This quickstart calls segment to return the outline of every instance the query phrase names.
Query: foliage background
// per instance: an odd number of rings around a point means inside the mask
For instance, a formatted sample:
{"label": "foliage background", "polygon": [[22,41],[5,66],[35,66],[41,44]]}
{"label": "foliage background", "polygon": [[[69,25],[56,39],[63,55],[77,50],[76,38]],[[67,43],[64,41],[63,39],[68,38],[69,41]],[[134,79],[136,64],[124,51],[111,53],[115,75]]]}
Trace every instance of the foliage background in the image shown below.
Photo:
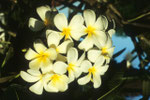
{"label": "foliage background", "polygon": [[[63,99],[70,100],[94,100],[98,99],[107,100],[125,100],[125,96],[133,96],[141,94],[143,95],[143,100],[147,100],[150,95],[150,69],[149,65],[150,59],[150,7],[150,0],[0,0],[0,13],[4,13],[5,17],[6,24],[0,23],[0,27],[4,29],[6,41],[4,42],[0,42],[4,47],[0,49],[0,65],[1,63],[0,72],[0,100],[47,100],[49,99],[54,100],[59,100]],[[75,82],[71,83],[68,90],[63,93],[48,93],[44,92],[42,96],[37,96],[29,91],[28,88],[31,84],[27,83],[21,79],[18,75],[21,70],[26,70],[28,67],[28,63],[24,57],[24,50],[32,46],[34,40],[39,38],[43,39],[45,38],[42,31],[36,33],[31,31],[28,27],[28,21],[30,17],[34,17],[39,18],[36,12],[36,8],[43,5],[48,5],[55,8],[62,6],[57,10],[59,11],[67,7],[69,8],[69,19],[75,14],[80,12],[82,13],[84,9],[93,9],[97,15],[102,14],[106,16],[109,20],[114,19],[116,26],[116,35],[122,37],[129,36],[134,44],[135,48],[131,53],[132,54],[136,52],[137,56],[129,57],[128,55],[121,63],[117,63],[114,59],[124,52],[125,48],[120,51],[114,55],[111,61],[109,69],[106,73],[102,78],[102,85],[99,89],[94,89],[90,83],[90,85],[80,86]],[[130,63],[138,57],[140,62],[139,69],[134,69],[132,65],[128,65],[129,61]],[[73,4],[77,2],[79,2],[78,7]],[[112,27],[113,25],[108,26]]]}

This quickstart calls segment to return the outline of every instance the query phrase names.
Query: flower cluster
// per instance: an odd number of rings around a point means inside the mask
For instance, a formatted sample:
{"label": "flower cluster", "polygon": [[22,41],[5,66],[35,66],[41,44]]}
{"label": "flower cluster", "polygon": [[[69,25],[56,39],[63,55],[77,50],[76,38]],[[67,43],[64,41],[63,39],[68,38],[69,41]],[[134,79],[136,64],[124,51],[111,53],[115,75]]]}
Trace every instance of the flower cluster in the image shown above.
{"label": "flower cluster", "polygon": [[[100,87],[101,83],[101,76],[108,70],[110,60],[113,54],[114,48],[112,45],[111,37],[114,32],[114,29],[107,31],[106,30],[108,26],[108,22],[105,16],[99,16],[97,19],[94,10],[86,10],[83,12],[83,16],[78,14],[73,17],[69,23],[66,16],[62,13],[57,13],[52,21],[49,14],[53,10],[48,6],[37,7],[37,12],[42,20],[42,22],[34,18],[30,18],[29,23],[29,28],[34,31],[38,31],[47,26],[45,33],[47,40],[47,47],[39,40],[35,41],[33,46],[35,50],[29,48],[25,55],[25,58],[30,61],[29,64],[29,68],[26,73],[24,70],[20,72],[21,77],[26,81],[32,83],[36,83],[28,89],[36,94],[41,95],[44,89],[48,92],[62,92],[68,90],[68,85],[76,79],[79,85],[84,85],[91,81],[93,84],[94,88]],[[58,30],[53,30],[48,27],[50,23],[53,23]],[[76,45],[74,45],[77,44],[77,48]]]}

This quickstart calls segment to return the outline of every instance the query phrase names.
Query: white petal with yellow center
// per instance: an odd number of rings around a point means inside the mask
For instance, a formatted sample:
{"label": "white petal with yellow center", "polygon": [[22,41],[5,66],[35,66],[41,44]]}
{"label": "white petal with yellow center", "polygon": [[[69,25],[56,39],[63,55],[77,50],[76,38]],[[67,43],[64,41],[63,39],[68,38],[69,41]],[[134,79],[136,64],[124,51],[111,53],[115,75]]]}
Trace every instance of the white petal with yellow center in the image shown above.
{"label": "white petal with yellow center", "polygon": [[61,36],[66,38],[65,39],[65,40],[70,39],[71,41],[71,31],[72,29],[68,27],[65,27],[62,29]]}
{"label": "white petal with yellow center", "polygon": [[47,49],[44,53],[44,57],[45,57],[51,60],[55,60],[57,57],[57,53],[55,49],[54,48],[51,48]]}
{"label": "white petal with yellow center", "polygon": [[68,22],[66,16],[62,13],[57,14],[54,18],[54,23],[57,28],[61,31],[63,31],[63,28],[66,28],[68,26]]}
{"label": "white petal with yellow center", "polygon": [[65,75],[61,75],[55,74],[51,76],[51,80],[49,84],[47,85],[50,87],[55,88],[62,92],[68,89],[68,77]]}
{"label": "white petal with yellow center", "polygon": [[83,72],[86,73],[88,72],[89,68],[93,67],[92,66],[92,65],[88,60],[84,60],[81,64],[81,67],[80,67]]}

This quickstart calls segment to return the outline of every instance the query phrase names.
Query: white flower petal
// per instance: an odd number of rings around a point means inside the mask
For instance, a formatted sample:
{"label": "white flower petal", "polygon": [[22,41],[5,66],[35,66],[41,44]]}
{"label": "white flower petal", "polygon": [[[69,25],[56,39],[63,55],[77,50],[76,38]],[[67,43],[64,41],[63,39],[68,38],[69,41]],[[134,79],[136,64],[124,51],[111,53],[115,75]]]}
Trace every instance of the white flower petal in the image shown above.
{"label": "white flower petal", "polygon": [[94,88],[96,88],[100,87],[101,83],[101,79],[99,74],[95,74],[94,76],[93,74],[93,81],[94,85],[93,83]]}
{"label": "white flower petal", "polygon": [[99,72],[97,72],[101,75],[105,75],[103,74],[108,70],[109,66],[110,65],[104,65],[106,66],[102,66],[98,68],[97,66]]}
{"label": "white flower petal", "polygon": [[29,74],[23,71],[22,72],[21,70],[20,75],[25,81],[30,82],[35,82],[39,80],[40,78],[41,77],[36,77]]}
{"label": "white flower petal", "polygon": [[56,47],[57,47],[60,41],[60,35],[57,33],[53,33],[51,30],[48,30],[45,32],[50,32],[51,31],[51,34],[49,34],[47,40],[49,48],[53,43]]}
{"label": "white flower petal", "polygon": [[42,81],[39,81],[33,85],[29,88],[29,90],[38,95],[41,95],[43,91],[43,85]]}
{"label": "white flower petal", "polygon": [[41,70],[43,74],[53,71],[52,67],[53,67],[51,62],[48,66],[42,67],[41,66]]}
{"label": "white flower petal", "polygon": [[83,25],[84,20],[82,16],[80,15],[77,15],[73,16],[73,17],[70,22],[69,25],[70,28],[71,26],[71,29],[78,29],[80,25]]}
{"label": "white flower petal", "polygon": [[99,66],[103,65],[104,61],[105,60],[103,56],[100,55],[96,60],[94,66]]}
{"label": "white flower petal", "polygon": [[114,35],[116,31],[114,29],[110,29],[108,32],[108,33],[110,36],[111,38],[113,34]]}
{"label": "white flower petal", "polygon": [[55,49],[54,48],[51,48],[47,49],[44,53],[50,54],[49,55],[50,58],[48,59],[53,60],[55,60],[57,57],[57,53]]}
{"label": "white flower petal", "polygon": [[80,67],[83,72],[87,73],[89,68],[93,67],[92,66],[92,65],[88,60],[85,60],[81,63],[81,67]]}
{"label": "white flower petal", "polygon": [[94,43],[98,48],[100,48],[104,46],[105,46],[107,39],[106,33],[102,31],[96,31],[96,33],[93,37]]}
{"label": "white flower petal", "polygon": [[43,52],[47,49],[44,45],[44,44],[40,42],[42,41],[36,41],[38,42],[34,42],[34,46],[35,50],[39,53]]}
{"label": "white flower petal", "polygon": [[75,71],[74,72],[75,78],[78,78],[81,74],[82,72],[80,68],[79,67],[75,67],[74,69]]}
{"label": "white flower petal", "polygon": [[41,65],[41,61],[40,63],[39,59],[35,59],[31,61],[30,60],[29,67],[30,68],[34,70],[39,70],[39,69]]}
{"label": "white flower petal", "polygon": [[85,51],[81,56],[76,63],[77,67],[78,65],[79,67],[85,58]]}
{"label": "white flower petal", "polygon": [[87,55],[89,60],[92,62],[95,62],[99,56],[100,56],[101,52],[100,50],[96,50],[92,49],[94,50],[89,50]]}
{"label": "white flower petal", "polygon": [[85,30],[83,26],[78,26],[81,27],[76,30],[71,30],[71,36],[74,40],[78,41],[81,37],[81,36],[85,35],[85,31],[83,30]]}
{"label": "white flower petal", "polygon": [[51,10],[51,9],[47,4],[46,6],[42,6],[37,8],[36,10],[38,14],[43,21],[46,21],[44,20],[51,15],[49,15]]}
{"label": "white flower petal", "polygon": [[66,28],[68,26],[68,22],[66,16],[62,13],[57,14],[54,18],[54,23],[57,28],[61,31],[64,29],[62,28]]}
{"label": "white flower petal", "polygon": [[112,40],[110,36],[108,36],[105,46],[108,48],[112,47]]}
{"label": "white flower petal", "polygon": [[71,69],[68,74],[69,79],[69,83],[72,83],[70,82],[74,81],[75,78],[74,73]]}
{"label": "white flower petal", "polygon": [[58,34],[60,33],[54,30],[47,29],[46,31],[46,35],[47,39],[48,37],[51,33],[55,33]]}
{"label": "white flower petal", "polygon": [[69,40],[67,40],[62,43],[57,47],[59,53],[65,54],[68,50],[69,48],[73,46],[73,42]]}
{"label": "white flower petal", "polygon": [[25,55],[25,57],[27,60],[31,60],[37,57],[38,54],[33,50],[30,48],[29,48]]}
{"label": "white flower petal", "polygon": [[28,69],[27,72],[33,76],[40,76],[41,74],[42,73],[38,70]]}
{"label": "white flower petal", "polygon": [[56,88],[54,87],[53,87],[50,85],[45,85],[44,88],[47,92],[54,92],[55,93],[60,91]]}
{"label": "white flower petal", "polygon": [[113,54],[115,47],[112,47],[108,49],[107,50],[109,54],[110,59],[111,58]]}
{"label": "white flower petal", "polygon": [[98,30],[104,30],[104,24],[106,23],[103,23],[103,19],[102,16],[99,16],[97,20],[94,25],[94,27]]}
{"label": "white flower petal", "polygon": [[87,9],[89,10],[85,10],[83,13],[86,25],[86,26],[91,25],[93,25],[95,23],[96,17],[95,12],[93,10]]}
{"label": "white flower petal", "polygon": [[77,81],[79,85],[84,85],[88,83],[91,79],[91,74],[89,74],[83,77],[78,79],[78,81]]}
{"label": "white flower petal", "polygon": [[44,28],[45,26],[43,22],[38,20],[34,18],[30,18],[29,21],[29,25],[28,25],[31,30],[34,31],[38,31]]}
{"label": "white flower petal", "polygon": [[54,72],[58,74],[63,74],[67,72],[67,67],[68,65],[63,62],[59,61],[58,60],[55,64],[54,62],[53,68]]}
{"label": "white flower petal", "polygon": [[78,58],[78,52],[76,48],[71,47],[68,51],[67,54],[67,62],[69,63],[76,62]]}
{"label": "white flower petal", "polygon": [[79,49],[87,51],[91,48],[93,47],[93,42],[92,38],[90,38],[86,37],[78,46]]}

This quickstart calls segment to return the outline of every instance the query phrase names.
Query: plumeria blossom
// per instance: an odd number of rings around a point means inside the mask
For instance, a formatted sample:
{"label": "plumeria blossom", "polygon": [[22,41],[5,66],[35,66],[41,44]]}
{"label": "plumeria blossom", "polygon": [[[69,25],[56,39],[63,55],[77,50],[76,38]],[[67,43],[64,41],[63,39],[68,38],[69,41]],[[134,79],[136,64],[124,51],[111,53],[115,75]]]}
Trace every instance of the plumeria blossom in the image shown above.
{"label": "plumeria blossom", "polygon": [[35,41],[34,46],[35,51],[30,48],[29,49],[25,55],[25,57],[27,60],[31,60],[29,64],[29,66],[31,69],[38,70],[41,68],[43,70],[47,67],[51,65],[53,60],[55,60],[57,56],[56,50],[53,48],[48,48],[43,45],[43,43],[39,42],[36,43]]}
{"label": "plumeria blossom", "polygon": [[[29,64],[29,68],[27,72],[23,71],[20,72],[21,77],[26,81],[30,83],[35,83],[28,89],[38,95],[42,94],[44,90],[48,92],[65,92],[68,88],[68,84],[72,82],[78,78],[78,85],[84,85],[91,81],[93,84],[94,88],[100,87],[101,83],[101,77],[107,70],[109,66],[108,65],[113,54],[114,48],[112,45],[112,39],[111,41],[112,36],[115,32],[114,28],[112,29],[108,29],[108,19],[104,16],[99,16],[96,20],[96,15],[94,11],[89,9],[84,11],[83,16],[79,15],[75,15],[68,23],[67,17],[63,14],[59,13],[54,17],[54,21],[52,21],[53,16],[52,18],[51,14],[52,10],[49,6],[40,6],[36,10],[42,21],[40,21],[34,18],[30,18],[29,23],[29,27],[34,31],[38,31],[46,27],[47,27],[45,32],[46,34],[47,43],[48,47],[47,47],[40,41],[34,42],[33,49],[29,48],[25,55],[25,58],[30,61]],[[50,29],[49,25],[53,23],[58,30]],[[83,50],[82,54],[78,53],[78,49]],[[79,78],[83,72],[85,76]],[[83,25],[85,20],[85,26]],[[86,51],[87,53],[87,58],[86,55]],[[80,43],[77,41],[81,41]],[[80,39],[83,38],[83,40]]]}
{"label": "plumeria blossom", "polygon": [[98,41],[94,41],[97,40],[106,41],[107,37],[105,33],[105,29],[107,28],[108,24],[108,23],[107,19],[103,16],[99,16],[96,21],[96,16],[93,10],[88,10],[90,9],[86,10],[85,10],[83,14],[85,21],[86,27],[83,28],[84,35],[88,34],[87,35],[85,38],[78,46],[79,49],[84,49],[86,51],[93,47],[93,45]]}
{"label": "plumeria blossom", "polygon": [[68,25],[68,21],[66,17],[63,13],[61,13],[57,14],[54,18],[54,23],[57,28],[60,32],[59,33],[61,34],[61,38],[65,37],[65,40],[70,39],[71,41],[71,37],[72,38],[76,40],[79,40],[80,38],[83,34],[82,29],[83,31],[83,23],[84,21],[82,16],[81,15],[77,15],[73,16],[73,17]]}
{"label": "plumeria blossom", "polygon": [[45,27],[47,27],[51,24],[52,20],[51,15],[52,9],[47,5],[45,6],[41,6],[36,9],[37,12],[41,19],[41,20],[36,19],[31,17],[29,20],[29,25],[28,25],[31,30],[34,31],[39,31]]}
{"label": "plumeria blossom", "polygon": [[65,61],[66,58],[63,58],[65,57],[60,54],[66,54],[66,52],[67,52],[69,48],[73,46],[73,42],[69,40],[67,40],[63,42],[60,44],[60,38],[61,38],[60,34],[51,30],[47,30],[46,33],[49,34],[47,38],[48,45],[49,47],[54,46],[55,49],[58,55],[57,56],[57,60],[60,60]]}
{"label": "plumeria blossom", "polygon": [[50,79],[47,86],[46,91],[51,92],[60,92],[58,91],[62,92],[66,91],[68,88],[68,82],[69,80],[67,76],[63,74],[61,74],[55,73],[48,78]]}
{"label": "plumeria blossom", "polygon": [[85,57],[85,53],[83,53],[83,54],[78,60],[78,54],[77,49],[72,47],[72,48],[69,49],[67,53],[67,64],[61,61],[56,61],[58,62],[54,63],[54,71],[57,72],[64,74],[65,73],[68,71],[69,83],[73,81],[74,81],[74,79],[79,77],[81,74],[80,65],[82,61],[83,61]]}
{"label": "plumeria blossom", "polygon": [[106,63],[109,63],[111,58],[113,54],[114,48],[116,47],[112,46],[112,41],[110,37],[108,35],[107,41],[106,42],[102,41],[100,42],[96,42],[99,43],[95,45],[99,48],[97,49],[92,49],[88,51],[88,59],[92,62],[94,62],[98,59],[102,57],[104,57],[105,60],[106,58]]}
{"label": "plumeria blossom", "polygon": [[41,95],[43,92],[43,88],[46,90],[50,89],[48,88],[47,87],[47,83],[49,80],[50,74],[43,74],[38,70],[36,70],[28,69],[27,72],[23,71],[20,72],[20,76],[26,81],[30,83],[36,83],[32,85],[29,89],[29,90],[38,95]]}
{"label": "plumeria blossom", "polygon": [[81,68],[84,73],[89,73],[87,75],[83,77],[78,79],[78,84],[83,85],[87,84],[88,82],[92,81],[93,83],[94,88],[96,88],[100,87],[101,83],[101,77],[99,76],[103,75],[104,75],[104,74],[107,70],[109,66],[108,65],[104,65],[103,67],[104,60],[103,56],[102,58],[97,59],[93,66],[92,66],[91,62],[87,61],[89,60],[84,60],[81,65]]}

